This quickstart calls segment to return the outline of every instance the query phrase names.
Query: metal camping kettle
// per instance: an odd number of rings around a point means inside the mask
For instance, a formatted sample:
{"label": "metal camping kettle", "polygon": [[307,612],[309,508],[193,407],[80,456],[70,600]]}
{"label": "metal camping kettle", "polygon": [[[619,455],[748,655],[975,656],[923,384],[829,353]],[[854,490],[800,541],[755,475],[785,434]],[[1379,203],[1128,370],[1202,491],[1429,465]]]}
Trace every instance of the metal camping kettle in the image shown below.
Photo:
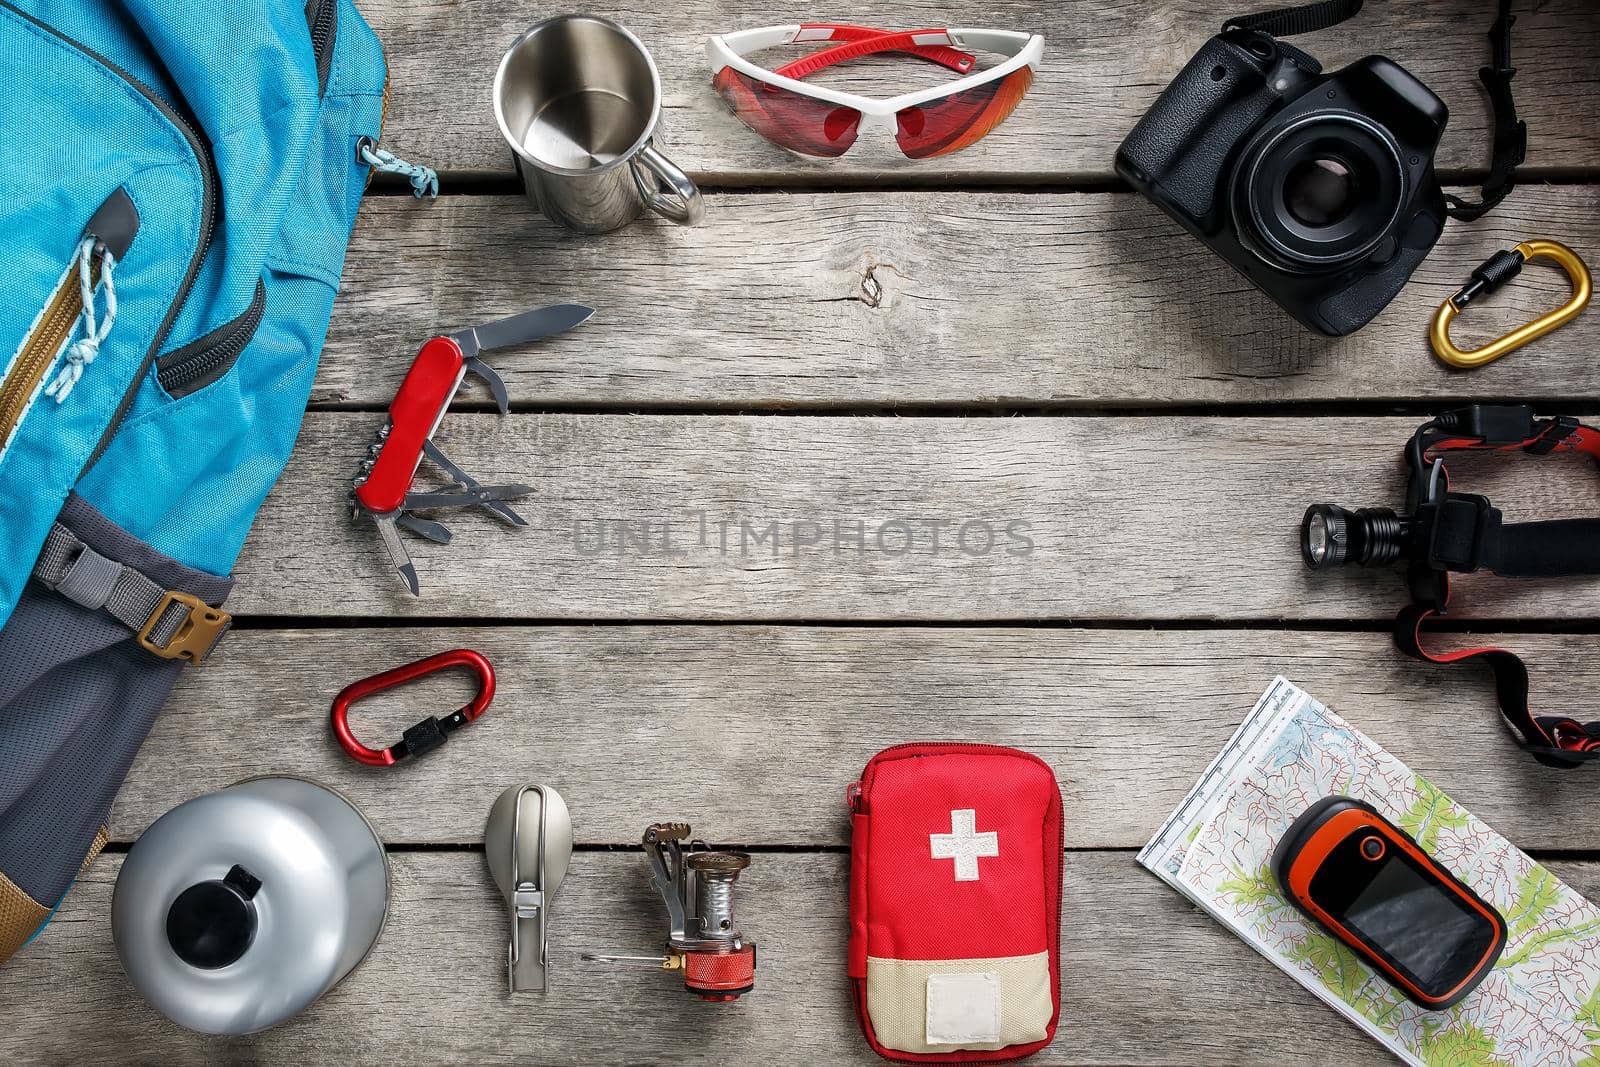
{"label": "metal camping kettle", "polygon": [[202,1033],[237,1035],[264,1029],[297,1014],[353,970],[376,942],[386,914],[389,879],[384,847],[367,820],[341,794],[295,777],[259,777],[192,799],[161,816],[131,847],[118,877],[112,900],[112,931],[122,967],[142,995],[174,1022]]}

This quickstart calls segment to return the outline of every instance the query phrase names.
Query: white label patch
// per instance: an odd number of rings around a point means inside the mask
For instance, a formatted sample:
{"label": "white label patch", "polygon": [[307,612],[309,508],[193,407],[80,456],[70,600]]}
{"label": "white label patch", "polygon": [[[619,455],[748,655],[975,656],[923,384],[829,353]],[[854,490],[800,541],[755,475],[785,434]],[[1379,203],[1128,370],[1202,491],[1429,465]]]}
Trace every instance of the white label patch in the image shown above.
{"label": "white label patch", "polygon": [[926,1024],[925,1040],[930,1045],[953,1045],[994,1043],[1000,1039],[1000,983],[998,973],[986,972],[962,974],[932,974],[927,979]]}
{"label": "white label patch", "polygon": [[933,859],[954,859],[954,879],[959,882],[980,880],[979,857],[999,857],[998,833],[994,831],[980,833],[976,831],[975,809],[957,809],[950,812],[952,833],[948,834],[930,834],[930,848]]}

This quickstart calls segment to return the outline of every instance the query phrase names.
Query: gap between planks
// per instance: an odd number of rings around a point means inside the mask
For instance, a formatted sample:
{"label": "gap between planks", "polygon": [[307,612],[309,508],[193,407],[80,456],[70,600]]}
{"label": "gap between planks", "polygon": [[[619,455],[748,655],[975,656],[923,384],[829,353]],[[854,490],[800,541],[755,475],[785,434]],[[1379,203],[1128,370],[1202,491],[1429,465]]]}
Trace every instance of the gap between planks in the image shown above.
{"label": "gap between planks", "polygon": [[[1044,619],[1021,616],[960,619],[899,619],[895,618],[746,620],[715,618],[498,617],[492,616],[419,616],[405,620],[408,627],[450,629],[484,626],[517,628],[548,627],[631,627],[736,628],[741,626],[816,629],[1008,630],[1157,631],[1208,631],[1389,634],[1393,623],[1382,619],[1320,618],[1298,619],[1270,618],[1202,619],[1198,618]],[[1555,618],[1475,619],[1453,616],[1430,619],[1429,633],[1471,635],[1600,635],[1600,618]],[[396,625],[392,616],[314,616],[241,614],[233,617],[231,630],[269,632],[384,629]]]}
{"label": "gap between planks", "polygon": [[[1048,181],[1035,184],[1006,184],[1011,178],[999,174],[993,182],[984,181],[982,175],[970,175],[955,183],[915,183],[866,174],[852,182],[850,174],[819,175],[812,181],[791,181],[783,185],[717,185],[698,182],[702,194],[716,196],[817,194],[824,195],[872,191],[888,193],[1015,193],[1021,195],[1097,193],[1132,194],[1133,188],[1117,177],[1085,176],[1073,181]],[[515,196],[524,194],[519,180],[511,176],[493,171],[439,171],[440,196]],[[1567,167],[1520,167],[1517,172],[1519,184],[1567,185],[1600,182],[1600,167],[1571,166]],[[396,175],[376,174],[366,195],[417,199],[408,179]],[[1481,184],[1489,173],[1486,168],[1474,169],[1442,169],[1436,174],[1443,185],[1468,186]]]}
{"label": "gap between planks", "polygon": [[[1462,667],[1429,669],[1402,658],[1381,634],[904,629],[850,630],[744,627],[392,628],[368,631],[242,632],[218,650],[216,664],[185,673],[129,773],[109,820],[113,840],[130,841],[173,804],[257,773],[289,773],[327,783],[368,813],[381,838],[396,844],[457,846],[482,840],[484,815],[500,791],[519,782],[544,781],[567,796],[579,840],[636,849],[642,827],[654,819],[686,815],[709,840],[838,850],[850,840],[844,791],[874,752],[917,739],[983,740],[1033,751],[1050,764],[1063,788],[1069,848],[1126,849],[1142,845],[1185,795],[1275,674],[1290,676],[1503,833],[1528,848],[1600,849],[1590,776],[1546,770],[1516,750],[1496,712],[1489,672]],[[473,647],[497,666],[498,695],[489,712],[437,752],[393,768],[364,768],[344,755],[331,738],[327,719],[334,694],[354,679],[452,647]],[[459,706],[474,690],[465,673],[450,671],[363,701],[351,711],[351,727],[369,743],[392,738],[427,713]],[[1600,676],[1591,638],[1529,637],[1516,640],[1543,692],[1592,692]],[[258,738],[247,746],[217,745],[219,733]]]}

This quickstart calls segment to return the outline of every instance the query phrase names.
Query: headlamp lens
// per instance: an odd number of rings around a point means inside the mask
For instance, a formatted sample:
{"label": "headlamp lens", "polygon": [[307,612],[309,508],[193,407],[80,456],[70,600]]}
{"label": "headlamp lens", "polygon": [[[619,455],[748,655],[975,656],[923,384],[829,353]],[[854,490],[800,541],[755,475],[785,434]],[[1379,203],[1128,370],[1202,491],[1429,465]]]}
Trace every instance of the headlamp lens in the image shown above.
{"label": "headlamp lens", "polygon": [[1323,569],[1347,563],[1349,544],[1348,536],[1350,512],[1335,505],[1322,504],[1309,507],[1302,522],[1301,538],[1302,555],[1307,565],[1314,569]]}
{"label": "headlamp lens", "polygon": [[1354,511],[1330,504],[1318,504],[1307,509],[1301,525],[1301,548],[1305,563],[1312,569],[1327,569],[1355,563],[1367,566],[1385,565],[1401,558],[1406,552],[1408,521],[1400,519],[1392,510],[1384,508],[1366,508]]}
{"label": "headlamp lens", "polygon": [[1306,553],[1314,564],[1321,564],[1326,558],[1329,540],[1326,517],[1319,512],[1311,516],[1308,524],[1306,542]]}

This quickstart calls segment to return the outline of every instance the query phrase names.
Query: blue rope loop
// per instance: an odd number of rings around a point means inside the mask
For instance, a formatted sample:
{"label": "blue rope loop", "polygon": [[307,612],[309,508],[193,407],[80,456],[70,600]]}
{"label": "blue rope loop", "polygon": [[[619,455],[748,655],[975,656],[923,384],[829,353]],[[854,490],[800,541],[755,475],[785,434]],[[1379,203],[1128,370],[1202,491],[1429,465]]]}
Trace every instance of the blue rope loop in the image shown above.
{"label": "blue rope loop", "polygon": [[[44,393],[59,403],[63,402],[83,375],[85,367],[95,360],[114,323],[117,312],[117,302],[112,275],[116,262],[112,252],[90,234],[81,241],[76,253],[82,307],[81,320],[83,325],[81,337],[66,350],[64,363]],[[96,312],[96,291],[104,291],[105,306],[103,319]],[[100,275],[97,287],[93,278],[92,263],[97,251],[100,258]]]}
{"label": "blue rope loop", "polygon": [[412,164],[379,147],[366,138],[359,143],[359,154],[362,161],[375,170],[409,177],[414,197],[420,199],[425,195],[437,199],[439,188],[437,172],[429,167]]}

